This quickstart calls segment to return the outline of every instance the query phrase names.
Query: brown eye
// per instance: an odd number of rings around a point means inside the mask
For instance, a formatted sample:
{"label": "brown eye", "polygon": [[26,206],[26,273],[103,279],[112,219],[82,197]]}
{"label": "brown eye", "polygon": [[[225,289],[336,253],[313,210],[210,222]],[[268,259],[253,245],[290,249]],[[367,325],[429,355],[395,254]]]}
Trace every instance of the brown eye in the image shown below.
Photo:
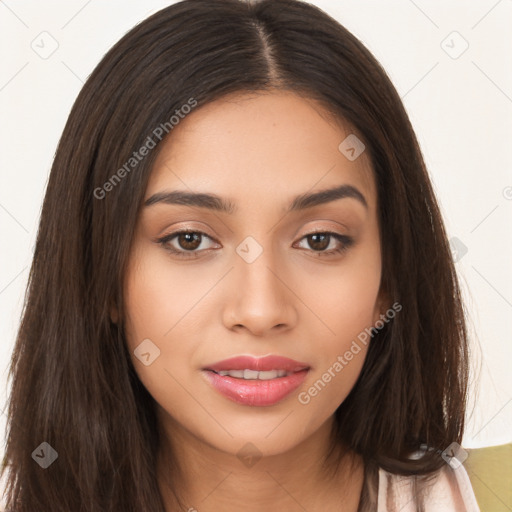
{"label": "brown eye", "polygon": [[201,235],[197,233],[184,232],[186,233],[180,233],[176,238],[178,243],[180,247],[186,250],[193,250],[197,249],[200,245],[201,239]]}
{"label": "brown eye", "polygon": [[327,257],[341,254],[353,245],[354,241],[352,237],[331,232],[322,232],[317,232],[311,233],[300,239],[306,241],[308,247],[302,247],[308,249],[320,257],[325,256]]}
{"label": "brown eye", "polygon": [[185,258],[190,257],[199,257],[202,252],[212,248],[210,247],[201,247],[206,240],[214,240],[209,236],[201,231],[183,230],[167,235],[157,240],[165,249],[174,255]]}
{"label": "brown eye", "polygon": [[306,237],[308,240],[309,246],[315,250],[324,251],[329,245],[330,240],[331,236],[327,234],[311,234]]}

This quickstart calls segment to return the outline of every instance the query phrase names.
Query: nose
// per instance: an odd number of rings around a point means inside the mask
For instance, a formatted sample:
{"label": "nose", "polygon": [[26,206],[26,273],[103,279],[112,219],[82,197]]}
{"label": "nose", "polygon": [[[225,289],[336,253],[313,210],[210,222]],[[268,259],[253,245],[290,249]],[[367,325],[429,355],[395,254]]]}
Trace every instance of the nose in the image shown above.
{"label": "nose", "polygon": [[235,254],[234,270],[230,273],[228,297],[223,313],[224,326],[232,330],[246,329],[255,336],[263,336],[272,332],[282,331],[292,328],[297,321],[296,298],[293,292],[293,283],[288,272],[283,271],[283,265],[278,263],[270,249],[265,249],[256,260],[249,263]]}

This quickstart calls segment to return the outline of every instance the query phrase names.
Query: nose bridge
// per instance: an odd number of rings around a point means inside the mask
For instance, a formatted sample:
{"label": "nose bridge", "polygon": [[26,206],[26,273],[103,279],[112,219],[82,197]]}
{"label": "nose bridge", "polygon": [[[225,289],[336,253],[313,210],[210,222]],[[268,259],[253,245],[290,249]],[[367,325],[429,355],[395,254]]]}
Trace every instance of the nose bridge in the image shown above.
{"label": "nose bridge", "polygon": [[232,296],[230,317],[235,325],[243,325],[254,332],[269,329],[276,325],[289,324],[292,318],[291,314],[293,307],[291,300],[292,295],[287,289],[279,275],[280,262],[277,255],[271,246],[269,237],[265,238],[266,243],[260,243],[253,237],[247,237],[236,248],[235,268],[233,273],[234,285],[234,292]]}
{"label": "nose bridge", "polygon": [[281,293],[282,284],[276,277],[276,269],[279,265],[275,252],[270,243],[270,236],[265,239],[264,244],[259,242],[254,237],[250,236],[241,242],[236,249],[239,259],[236,263],[236,274],[239,281],[240,291],[243,296],[248,295],[256,301],[263,299],[269,304],[273,301],[276,301]]}

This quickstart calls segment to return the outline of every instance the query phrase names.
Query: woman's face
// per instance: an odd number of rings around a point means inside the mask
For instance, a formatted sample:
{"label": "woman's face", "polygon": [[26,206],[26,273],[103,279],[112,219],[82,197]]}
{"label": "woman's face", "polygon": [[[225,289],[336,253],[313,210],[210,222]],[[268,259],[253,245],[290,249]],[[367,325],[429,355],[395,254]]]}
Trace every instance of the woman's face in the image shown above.
{"label": "woman's face", "polygon": [[[351,132],[329,118],[319,105],[288,92],[234,95],[194,110],[174,128],[157,158],[144,199],[154,198],[141,211],[125,280],[126,334],[136,372],[159,406],[158,415],[170,434],[177,430],[220,450],[234,455],[249,442],[263,455],[279,454],[298,445],[330,422],[334,413],[353,387],[363,365],[368,346],[356,340],[378,320],[385,309],[379,299],[381,260],[375,185],[366,152],[357,157],[360,148],[344,140]],[[216,195],[215,200],[202,197],[202,206],[170,193]],[[321,196],[308,200],[308,195],[344,186],[337,198]],[[231,204],[231,211],[219,209],[220,202]],[[265,356],[277,356],[283,359],[258,360]],[[222,362],[243,355],[249,359]],[[172,236],[183,229],[194,233]]]}

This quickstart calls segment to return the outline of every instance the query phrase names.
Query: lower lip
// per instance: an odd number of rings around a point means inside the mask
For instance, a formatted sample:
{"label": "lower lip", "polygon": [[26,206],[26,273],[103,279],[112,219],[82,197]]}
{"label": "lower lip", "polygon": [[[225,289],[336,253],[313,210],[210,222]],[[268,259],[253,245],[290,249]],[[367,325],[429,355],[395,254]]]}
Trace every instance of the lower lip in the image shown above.
{"label": "lower lip", "polygon": [[208,370],[204,371],[205,375],[214,388],[230,400],[243,405],[256,406],[268,406],[276,404],[287,396],[300,386],[304,380],[309,370],[306,369],[287,376],[268,380],[247,380],[226,376],[222,376],[212,371]]}

